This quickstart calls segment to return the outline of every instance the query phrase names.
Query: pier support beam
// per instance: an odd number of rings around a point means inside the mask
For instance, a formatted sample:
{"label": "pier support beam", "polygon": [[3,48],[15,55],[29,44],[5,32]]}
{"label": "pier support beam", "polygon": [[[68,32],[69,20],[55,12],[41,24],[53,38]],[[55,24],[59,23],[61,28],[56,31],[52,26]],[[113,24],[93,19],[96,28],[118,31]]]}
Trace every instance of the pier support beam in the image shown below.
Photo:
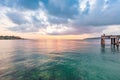
{"label": "pier support beam", "polygon": [[116,38],[116,46],[119,46],[119,38]]}
{"label": "pier support beam", "polygon": [[116,40],[117,39],[113,38],[113,44],[115,45]]}
{"label": "pier support beam", "polygon": [[113,43],[113,38],[111,38],[111,46]]}
{"label": "pier support beam", "polygon": [[105,45],[105,37],[103,36],[101,36],[101,45]]}

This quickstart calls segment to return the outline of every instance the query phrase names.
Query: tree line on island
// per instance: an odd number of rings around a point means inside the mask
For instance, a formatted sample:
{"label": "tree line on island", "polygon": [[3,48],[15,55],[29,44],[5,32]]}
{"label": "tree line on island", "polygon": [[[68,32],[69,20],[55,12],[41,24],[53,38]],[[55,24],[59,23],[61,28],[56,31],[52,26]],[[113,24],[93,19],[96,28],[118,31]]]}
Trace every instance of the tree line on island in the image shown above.
{"label": "tree line on island", "polygon": [[0,36],[0,40],[14,40],[25,39],[18,36]]}
{"label": "tree line on island", "polygon": [[84,40],[90,40],[101,39],[101,37],[93,37],[89,38],[85,38]]}

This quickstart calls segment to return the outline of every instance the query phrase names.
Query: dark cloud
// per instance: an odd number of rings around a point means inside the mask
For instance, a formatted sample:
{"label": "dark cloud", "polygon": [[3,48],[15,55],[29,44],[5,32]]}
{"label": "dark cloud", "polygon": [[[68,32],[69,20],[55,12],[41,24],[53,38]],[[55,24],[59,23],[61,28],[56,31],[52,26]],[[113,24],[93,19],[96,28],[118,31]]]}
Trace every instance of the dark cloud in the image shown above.
{"label": "dark cloud", "polygon": [[74,16],[78,14],[78,8],[77,10],[78,6],[78,0],[71,0],[73,1],[67,0],[58,0],[60,1],[56,0],[46,0],[48,1],[42,0],[43,3],[49,14],[54,16],[58,17],[62,18],[60,17],[65,18],[74,18]]}
{"label": "dark cloud", "polygon": [[41,0],[18,0],[19,7],[20,6],[24,8],[31,9],[35,10],[39,8],[39,1]]}
{"label": "dark cloud", "polygon": [[35,10],[39,8],[39,1],[41,0],[0,0],[0,4],[4,6],[6,6],[19,9],[26,9]]}

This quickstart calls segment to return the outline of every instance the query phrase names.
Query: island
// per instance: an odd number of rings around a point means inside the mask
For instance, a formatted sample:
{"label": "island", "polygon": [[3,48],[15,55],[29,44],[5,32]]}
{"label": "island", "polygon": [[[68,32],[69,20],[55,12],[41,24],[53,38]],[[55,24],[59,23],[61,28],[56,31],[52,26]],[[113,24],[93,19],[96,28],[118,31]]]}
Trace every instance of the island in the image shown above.
{"label": "island", "polygon": [[99,37],[93,37],[89,38],[85,38],[84,40],[91,40],[102,39]]}
{"label": "island", "polygon": [[22,40],[25,39],[18,36],[0,36],[0,40]]}

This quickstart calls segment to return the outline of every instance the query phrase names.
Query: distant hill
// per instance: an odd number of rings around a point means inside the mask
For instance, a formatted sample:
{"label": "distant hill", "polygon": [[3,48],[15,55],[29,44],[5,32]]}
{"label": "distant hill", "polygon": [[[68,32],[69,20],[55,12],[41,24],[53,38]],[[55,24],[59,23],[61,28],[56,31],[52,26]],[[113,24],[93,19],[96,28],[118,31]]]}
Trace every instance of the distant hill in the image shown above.
{"label": "distant hill", "polygon": [[101,37],[93,37],[91,38],[86,38],[83,40],[92,40],[97,39],[101,39]]}
{"label": "distant hill", "polygon": [[18,36],[0,36],[0,40],[16,40],[25,39]]}

